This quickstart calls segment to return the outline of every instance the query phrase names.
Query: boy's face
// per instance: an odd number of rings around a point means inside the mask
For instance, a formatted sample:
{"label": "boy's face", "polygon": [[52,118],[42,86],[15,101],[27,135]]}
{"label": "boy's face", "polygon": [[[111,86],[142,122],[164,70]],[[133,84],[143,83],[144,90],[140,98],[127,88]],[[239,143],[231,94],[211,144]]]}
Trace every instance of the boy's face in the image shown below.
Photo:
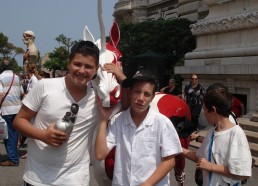
{"label": "boy's face", "polygon": [[81,54],[77,53],[71,61],[69,61],[68,66],[69,72],[69,76],[71,80],[75,85],[76,86],[85,86],[93,77],[97,72],[98,67],[96,61],[96,60],[93,56],[89,55],[88,56],[84,56]]}
{"label": "boy's face", "polygon": [[143,82],[139,81],[141,82],[135,82],[131,89],[130,97],[131,109],[133,112],[138,113],[142,113],[149,110],[148,109],[148,108],[155,94],[154,89],[155,91],[155,85],[149,82]]}

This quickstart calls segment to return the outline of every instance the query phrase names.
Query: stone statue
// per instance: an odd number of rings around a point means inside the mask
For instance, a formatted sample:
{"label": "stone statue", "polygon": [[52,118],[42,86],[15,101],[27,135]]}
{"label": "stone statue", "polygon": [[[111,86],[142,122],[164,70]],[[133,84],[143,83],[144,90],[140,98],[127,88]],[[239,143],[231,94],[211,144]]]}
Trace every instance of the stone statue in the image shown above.
{"label": "stone statue", "polygon": [[35,35],[33,31],[28,30],[23,33],[23,41],[25,45],[26,43],[27,49],[25,53],[24,52],[23,61],[23,66],[25,67],[28,63],[32,63],[37,64],[38,60],[38,55],[39,53],[37,48],[34,43],[35,37]]}

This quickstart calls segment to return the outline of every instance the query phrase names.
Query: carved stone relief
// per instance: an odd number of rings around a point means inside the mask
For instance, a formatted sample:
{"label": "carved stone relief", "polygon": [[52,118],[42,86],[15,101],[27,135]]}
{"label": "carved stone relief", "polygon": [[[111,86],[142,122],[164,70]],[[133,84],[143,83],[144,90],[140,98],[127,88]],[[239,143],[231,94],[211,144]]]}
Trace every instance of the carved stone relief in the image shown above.
{"label": "carved stone relief", "polygon": [[230,31],[244,29],[258,27],[258,12],[253,12],[251,13],[243,14],[235,16],[217,19],[212,21],[206,21],[198,23],[191,25],[191,30],[194,35],[203,35],[217,33]]}
{"label": "carved stone relief", "polygon": [[213,6],[218,5],[232,1],[234,0],[203,0],[204,3],[209,6]]}

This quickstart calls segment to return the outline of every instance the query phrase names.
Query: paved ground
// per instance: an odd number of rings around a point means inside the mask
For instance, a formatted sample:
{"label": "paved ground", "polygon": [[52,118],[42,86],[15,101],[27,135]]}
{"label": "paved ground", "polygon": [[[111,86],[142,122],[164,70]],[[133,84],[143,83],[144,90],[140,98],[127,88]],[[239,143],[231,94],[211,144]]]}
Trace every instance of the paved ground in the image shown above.
{"label": "paved ground", "polygon": [[[25,159],[21,159],[19,167],[1,167],[0,165],[0,186],[21,186],[22,182],[22,176],[24,168],[24,165],[26,160]],[[195,182],[193,178],[194,178],[195,164],[188,160],[187,159],[185,173],[186,171],[186,182],[185,186],[191,186],[195,185]],[[253,176],[249,179],[247,184],[245,185],[248,186],[253,186],[258,185],[258,167],[254,167],[256,168],[253,168]],[[6,154],[4,146],[1,140],[0,145],[0,161],[4,160],[6,157],[5,153]],[[91,177],[91,181],[90,186],[97,186],[96,181],[92,175]],[[171,185],[177,185],[172,174],[171,179]],[[26,153],[26,149],[20,149],[19,151],[20,155],[22,155]],[[92,172],[92,166],[91,168],[91,174]]]}

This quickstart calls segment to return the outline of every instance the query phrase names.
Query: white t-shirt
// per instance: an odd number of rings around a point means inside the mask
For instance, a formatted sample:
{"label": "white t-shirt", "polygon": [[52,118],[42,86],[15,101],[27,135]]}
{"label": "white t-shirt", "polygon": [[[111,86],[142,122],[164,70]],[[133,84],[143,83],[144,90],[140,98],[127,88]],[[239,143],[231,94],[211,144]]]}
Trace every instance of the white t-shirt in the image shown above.
{"label": "white t-shirt", "polygon": [[[19,111],[21,107],[21,96],[23,92],[23,89],[20,83],[20,80],[18,76],[16,75],[15,74],[12,86],[1,107],[2,115],[8,115],[17,114]],[[5,95],[9,88],[12,81],[13,73],[11,70],[4,70],[0,75],[0,92],[3,93],[3,97]]]}
{"label": "white t-shirt", "polygon": [[29,80],[27,87],[26,93],[28,93],[37,82],[39,81],[34,74],[33,74]]}
{"label": "white t-shirt", "polygon": [[[150,177],[160,163],[162,158],[172,155],[176,155],[182,152],[182,150],[178,135],[173,125],[169,119],[163,115],[155,111],[150,107],[149,111],[146,117],[137,129],[130,115],[130,108],[116,115],[111,119],[107,136],[107,143],[109,150],[116,146],[115,166],[112,186],[123,186],[128,185],[132,186],[139,185],[145,181]],[[169,173],[155,186],[169,186]]]}
{"label": "white t-shirt", "polygon": [[[28,152],[25,171],[23,178],[25,181],[33,185],[41,185],[47,186],[51,185],[74,186],[88,186],[90,177],[89,174],[89,164],[90,158],[89,154],[91,146],[91,142],[94,129],[98,122],[98,109],[94,90],[88,87],[86,96],[77,103],[79,105],[79,109],[73,130],[67,143],[65,143],[59,148],[48,145],[41,141],[33,139],[29,139]],[[36,128],[45,129],[50,123],[54,123],[59,119],[63,117],[67,111],[70,111],[71,104],[75,102],[69,93],[66,87],[64,78],[42,79],[35,86],[23,100],[23,104],[33,111],[37,112],[35,119],[32,123]]]}
{"label": "white t-shirt", "polygon": [[[235,126],[227,130],[220,132],[214,132],[214,136],[213,141],[211,162],[221,165],[228,166],[230,173],[241,176],[251,176],[252,171],[251,169],[252,163],[252,159],[248,142],[245,134],[243,130],[237,124]],[[233,185],[240,180],[235,180],[231,178],[226,177],[216,173],[212,172],[211,184],[210,185],[215,186],[219,186],[219,185],[223,186],[228,184]],[[197,157],[203,157],[208,160],[209,143],[210,143],[211,136],[215,128],[211,128],[208,132],[201,146],[197,152]],[[203,171],[203,186],[208,186],[209,184],[209,172],[204,170]]]}

